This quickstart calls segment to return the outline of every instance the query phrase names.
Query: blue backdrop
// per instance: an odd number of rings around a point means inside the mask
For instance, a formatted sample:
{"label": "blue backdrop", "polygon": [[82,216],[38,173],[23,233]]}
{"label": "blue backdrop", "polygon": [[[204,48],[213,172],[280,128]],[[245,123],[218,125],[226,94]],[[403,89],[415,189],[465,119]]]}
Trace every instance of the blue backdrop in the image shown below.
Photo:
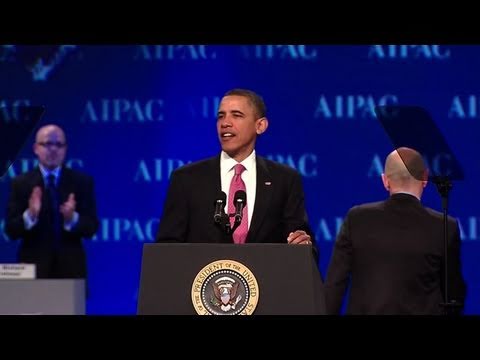
{"label": "blue backdrop", "polygon": [[[154,241],[171,172],[183,164],[217,154],[220,150],[216,135],[216,110],[222,94],[231,88],[240,87],[253,89],[264,97],[268,108],[269,130],[258,140],[257,153],[297,168],[303,176],[307,209],[320,251],[320,270],[325,275],[336,234],[348,209],[355,204],[383,199],[387,196],[380,179],[384,158],[394,148],[374,114],[374,106],[386,104],[416,104],[428,109],[464,168],[465,181],[455,182],[451,195],[450,213],[458,219],[461,226],[463,269],[468,287],[467,314],[480,314],[480,273],[476,265],[480,248],[479,227],[480,143],[478,139],[480,120],[479,94],[480,74],[476,69],[480,58],[480,46],[418,45],[369,45],[347,46],[285,45],[246,45],[224,46],[203,45],[61,46],[26,46],[4,45],[0,47],[0,106],[21,104],[46,105],[46,112],[41,123],[57,123],[66,130],[69,145],[67,157],[69,166],[85,171],[95,177],[98,212],[102,224],[95,238],[85,242],[88,259],[90,294],[87,304],[88,314],[135,314],[143,243]],[[3,232],[6,201],[12,177],[33,168],[37,164],[31,148],[33,134],[9,171],[0,181],[0,262],[14,261],[17,243],[10,241]],[[423,198],[425,205],[440,210],[441,202],[436,190],[430,184]],[[439,159],[428,159],[430,166],[441,166]]]}

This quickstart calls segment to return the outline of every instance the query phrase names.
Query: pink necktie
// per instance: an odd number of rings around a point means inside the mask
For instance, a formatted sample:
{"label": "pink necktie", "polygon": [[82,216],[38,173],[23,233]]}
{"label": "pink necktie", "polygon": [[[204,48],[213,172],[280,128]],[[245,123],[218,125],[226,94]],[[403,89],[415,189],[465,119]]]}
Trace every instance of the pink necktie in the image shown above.
{"label": "pink necktie", "polygon": [[[228,213],[231,214],[235,213],[234,197],[236,192],[239,190],[242,190],[246,192],[246,187],[244,182],[241,177],[241,175],[245,168],[242,164],[237,164],[234,168],[235,173],[233,177],[230,185],[229,194],[229,200]],[[242,216],[242,221],[238,228],[234,231],[233,236],[234,243],[239,244],[244,244],[248,233],[248,200],[246,205],[243,209]],[[234,217],[230,218],[232,228],[234,223]]]}

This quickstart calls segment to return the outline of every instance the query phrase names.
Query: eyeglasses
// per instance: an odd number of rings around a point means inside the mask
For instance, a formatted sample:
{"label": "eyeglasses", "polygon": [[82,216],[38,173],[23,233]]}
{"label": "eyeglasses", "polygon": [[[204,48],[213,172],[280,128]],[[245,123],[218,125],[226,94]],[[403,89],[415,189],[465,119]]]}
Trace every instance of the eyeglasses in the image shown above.
{"label": "eyeglasses", "polygon": [[49,148],[53,147],[54,146],[60,149],[65,147],[66,145],[66,143],[60,142],[56,141],[58,142],[46,141],[48,142],[38,142],[38,144],[44,147]]}

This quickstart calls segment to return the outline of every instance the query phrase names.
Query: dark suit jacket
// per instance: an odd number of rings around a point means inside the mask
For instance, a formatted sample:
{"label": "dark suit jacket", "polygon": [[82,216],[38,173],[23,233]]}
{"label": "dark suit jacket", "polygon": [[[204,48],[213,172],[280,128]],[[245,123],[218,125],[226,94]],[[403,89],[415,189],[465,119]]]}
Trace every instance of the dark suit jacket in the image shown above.
{"label": "dark suit jacket", "polygon": [[[11,240],[22,239],[19,249],[19,262],[35,263],[37,267],[37,277],[80,278],[86,278],[86,261],[82,241],[83,237],[88,238],[93,236],[98,228],[93,179],[89,176],[63,166],[58,183],[58,187],[61,205],[67,200],[70,193],[75,194],[76,210],[79,214],[79,221],[71,231],[64,231],[62,222],[61,244],[58,250],[54,252],[53,243],[53,229],[46,204],[48,196],[41,172],[38,168],[12,179],[10,196],[8,205],[5,231]],[[35,185],[42,187],[42,206],[37,224],[31,229],[26,231],[22,215],[29,205],[29,199]]]}
{"label": "dark suit jacket", "polygon": [[[171,180],[156,241],[161,242],[179,242],[228,243],[232,242],[231,238],[226,237],[220,227],[213,222],[214,208],[214,202],[221,189],[220,156],[211,158],[184,166],[172,172]],[[284,165],[256,156],[257,173],[256,196],[253,214],[246,241],[248,243],[287,243],[288,234],[292,231],[299,230],[304,230],[312,236],[312,243],[316,244],[308,225],[308,221],[304,205],[304,196],[300,175],[293,169]]]}
{"label": "dark suit jacket", "polygon": [[[444,281],[444,251],[443,214],[423,206],[418,199],[408,194],[395,194],[385,201],[353,207],[348,213],[336,241],[326,279],[327,312],[331,314],[339,313],[347,285],[350,279],[351,285],[346,314],[442,314],[442,308],[438,305],[444,301],[443,289]],[[448,268],[449,298],[464,303],[465,289],[461,268],[459,227],[456,221],[449,216],[448,224],[449,234],[448,251],[449,259]]]}

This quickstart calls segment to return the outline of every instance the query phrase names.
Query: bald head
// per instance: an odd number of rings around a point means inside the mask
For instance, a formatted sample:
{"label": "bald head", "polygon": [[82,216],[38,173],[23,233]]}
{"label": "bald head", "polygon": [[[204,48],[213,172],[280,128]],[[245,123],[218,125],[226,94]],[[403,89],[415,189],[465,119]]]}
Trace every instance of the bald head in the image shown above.
{"label": "bald head", "polygon": [[41,142],[50,134],[56,134],[64,143],[65,141],[65,134],[63,130],[58,126],[53,124],[49,124],[42,127],[37,131],[36,136],[36,143]]}
{"label": "bald head", "polygon": [[52,170],[58,167],[62,166],[66,153],[66,139],[64,131],[57,125],[50,124],[40,128],[36,134],[36,139],[33,148],[35,154],[36,154],[41,165],[47,169]]}
{"label": "bald head", "polygon": [[391,194],[397,192],[403,191],[413,193],[420,197],[426,184],[428,176],[428,172],[422,157],[420,153],[410,148],[405,147],[401,147],[390,153],[387,157],[385,163],[384,173],[382,177],[385,187]]}

